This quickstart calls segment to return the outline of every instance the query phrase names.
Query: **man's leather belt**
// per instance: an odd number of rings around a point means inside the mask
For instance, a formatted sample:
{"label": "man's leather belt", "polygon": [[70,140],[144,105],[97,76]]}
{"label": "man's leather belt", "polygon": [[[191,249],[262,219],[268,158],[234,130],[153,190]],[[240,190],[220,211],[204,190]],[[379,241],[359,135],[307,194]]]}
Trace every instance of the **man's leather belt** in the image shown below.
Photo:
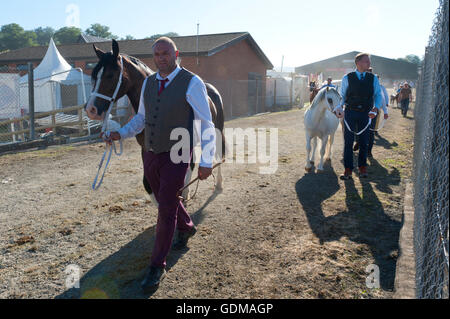
{"label": "man's leather belt", "polygon": [[371,110],[369,109],[368,109],[361,105],[357,106],[352,106],[346,105],[345,108],[346,110],[350,110],[360,112],[368,112]]}

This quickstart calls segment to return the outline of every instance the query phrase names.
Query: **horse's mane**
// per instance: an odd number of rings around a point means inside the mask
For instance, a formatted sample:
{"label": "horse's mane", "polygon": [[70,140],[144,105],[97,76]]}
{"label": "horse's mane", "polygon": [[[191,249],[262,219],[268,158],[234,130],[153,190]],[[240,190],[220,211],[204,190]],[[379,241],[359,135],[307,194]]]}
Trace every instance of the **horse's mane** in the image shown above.
{"label": "horse's mane", "polygon": [[320,101],[324,98],[326,90],[327,89],[320,89],[315,98],[315,100]]}
{"label": "horse's mane", "polygon": [[[325,97],[327,91],[325,86],[325,88],[322,88],[317,94],[314,100],[314,101],[319,102]],[[339,93],[335,88],[331,87],[329,87],[329,92],[331,91],[335,91],[339,96]]]}
{"label": "horse's mane", "polygon": [[141,68],[145,70],[147,72],[145,73],[151,74],[155,73],[154,71],[143,62],[137,58],[126,54],[122,54],[122,56],[127,57],[132,63]]}

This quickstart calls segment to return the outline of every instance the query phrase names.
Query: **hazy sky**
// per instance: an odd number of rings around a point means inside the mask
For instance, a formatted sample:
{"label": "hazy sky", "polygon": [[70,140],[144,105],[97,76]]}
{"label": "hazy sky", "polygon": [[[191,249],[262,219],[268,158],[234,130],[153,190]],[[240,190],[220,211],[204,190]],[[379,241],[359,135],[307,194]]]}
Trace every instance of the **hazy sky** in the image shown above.
{"label": "hazy sky", "polygon": [[34,1],[16,0],[11,2],[2,1],[2,10],[0,10],[0,26],[11,23],[18,23],[27,30],[49,26],[55,29],[68,25],[77,25],[84,30],[94,23],[98,23],[109,26],[112,33],[122,37],[130,35],[138,39],[158,33],[175,32],[181,35],[194,35],[197,31],[197,23],[200,23],[200,34],[222,33],[248,31],[275,66],[280,66],[283,54],[285,67],[294,67],[353,51],[365,51],[373,54],[391,58],[403,57],[409,54],[415,54],[422,57],[428,40],[436,11],[439,5],[439,0],[282,0],[261,0],[257,1],[241,0],[192,0],[188,1],[174,0],[170,1],[138,0],[118,1],[89,0],[57,1],[44,0]]}

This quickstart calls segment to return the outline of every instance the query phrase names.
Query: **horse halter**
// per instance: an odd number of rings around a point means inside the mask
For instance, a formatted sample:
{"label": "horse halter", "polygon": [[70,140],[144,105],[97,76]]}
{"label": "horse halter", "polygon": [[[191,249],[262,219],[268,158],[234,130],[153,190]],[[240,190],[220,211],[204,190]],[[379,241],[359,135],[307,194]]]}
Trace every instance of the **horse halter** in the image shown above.
{"label": "horse halter", "polygon": [[332,105],[331,105],[329,100],[333,100],[332,99],[328,97],[328,93],[329,89],[328,86],[325,93],[325,99],[329,110],[333,113],[334,109]]}
{"label": "horse halter", "polygon": [[[122,84],[123,76],[123,58],[124,57],[120,56],[120,65],[121,69],[118,82],[115,90],[112,97],[109,97],[105,95],[98,93],[98,89],[99,89],[104,68],[102,67],[97,77],[98,78],[95,89],[94,90],[91,94],[93,96],[106,100],[110,102],[110,105],[108,109],[107,115],[108,117],[110,112],[113,104],[116,100],[119,91]],[[105,119],[107,118],[106,116]]]}

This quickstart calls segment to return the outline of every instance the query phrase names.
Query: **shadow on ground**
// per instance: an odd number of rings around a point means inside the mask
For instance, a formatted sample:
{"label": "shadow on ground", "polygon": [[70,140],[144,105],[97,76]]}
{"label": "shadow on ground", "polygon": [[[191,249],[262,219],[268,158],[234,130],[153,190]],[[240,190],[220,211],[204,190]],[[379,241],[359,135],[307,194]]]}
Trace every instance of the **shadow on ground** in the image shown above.
{"label": "shadow on ground", "polygon": [[[369,178],[361,180],[362,188],[361,193],[356,189],[354,180],[345,181],[345,199],[347,210],[331,215],[323,211],[323,202],[330,198],[338,192],[340,188],[338,177],[328,161],[324,173],[304,175],[296,184],[296,192],[299,200],[306,214],[308,222],[312,230],[322,243],[340,240],[344,236],[356,243],[368,245],[375,263],[380,268],[380,287],[385,290],[393,290],[395,278],[396,260],[395,253],[398,249],[398,240],[401,227],[401,222],[395,220],[385,213],[383,206],[373,189],[372,183],[376,183],[376,187],[386,192],[392,192],[390,186],[400,183],[398,171],[394,171],[389,174],[376,160],[372,160]],[[372,176],[378,176],[375,180]]]}
{"label": "shadow on ground", "polygon": [[[156,225],[147,229],[133,240],[118,251],[99,263],[85,274],[80,280],[80,288],[71,288],[55,298],[58,299],[76,299],[80,298],[91,299],[147,299],[153,295],[157,290],[147,293],[142,292],[140,285],[147,272],[154,244]],[[166,269],[169,270],[190,250],[188,248],[178,251],[171,250],[167,258],[167,265]],[[208,198],[208,199],[201,208],[191,215],[195,225],[201,224],[204,218],[204,209],[219,195],[215,193]]]}

